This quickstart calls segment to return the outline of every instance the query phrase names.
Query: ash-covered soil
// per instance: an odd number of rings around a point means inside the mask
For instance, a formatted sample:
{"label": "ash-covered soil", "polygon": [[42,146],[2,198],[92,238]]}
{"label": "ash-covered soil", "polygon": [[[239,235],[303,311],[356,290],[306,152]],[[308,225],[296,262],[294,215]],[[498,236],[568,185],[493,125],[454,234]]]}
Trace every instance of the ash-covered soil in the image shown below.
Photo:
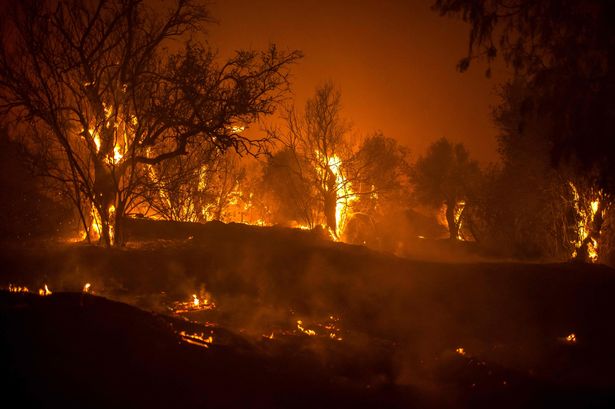
{"label": "ash-covered soil", "polygon": [[[109,250],[93,246],[46,244],[1,247],[0,256],[0,286],[23,285],[35,292],[47,283],[52,295],[1,293],[2,355],[6,394],[18,394],[39,407],[179,407],[187,404],[208,407],[615,407],[615,271],[605,266],[570,264],[474,263],[440,263],[401,259],[360,247],[328,242],[309,232],[215,223],[191,227],[166,240],[150,240],[165,234],[134,230],[127,248]],[[178,302],[190,303],[193,294],[213,308],[196,308],[177,313]],[[86,282],[97,296],[81,293]],[[173,230],[173,225],[156,226]]]}

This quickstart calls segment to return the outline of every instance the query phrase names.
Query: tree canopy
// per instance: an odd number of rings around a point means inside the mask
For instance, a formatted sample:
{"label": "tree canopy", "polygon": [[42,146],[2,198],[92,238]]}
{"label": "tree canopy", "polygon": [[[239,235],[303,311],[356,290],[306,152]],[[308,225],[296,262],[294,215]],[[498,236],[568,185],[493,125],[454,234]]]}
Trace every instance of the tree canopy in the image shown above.
{"label": "tree canopy", "polygon": [[457,239],[461,220],[461,215],[472,191],[473,186],[480,171],[477,162],[471,160],[467,149],[460,143],[454,144],[444,137],[432,143],[424,155],[418,158],[411,171],[411,181],[414,186],[414,193],[418,201],[435,208],[445,205],[450,238]]}
{"label": "tree canopy", "polygon": [[484,58],[489,62],[501,55],[517,74],[525,78],[532,93],[526,97],[525,110],[539,115],[545,125],[545,133],[553,145],[550,153],[552,162],[557,165],[564,163],[574,166],[579,172],[592,177],[597,185],[611,193],[615,192],[615,151],[609,148],[613,142],[615,115],[615,75],[612,67],[615,55],[615,3],[608,0],[513,0],[501,1],[479,0],[436,0],[433,7],[443,15],[457,16],[470,24],[468,53],[459,63],[460,70],[466,70],[473,59]]}
{"label": "tree canopy", "polygon": [[148,178],[147,167],[187,153],[197,145],[208,144],[222,151],[231,148],[242,151],[257,149],[260,141],[241,136],[240,130],[263,115],[272,113],[288,89],[288,66],[301,56],[298,51],[282,52],[273,46],[263,51],[237,51],[233,57],[221,63],[212,49],[198,37],[210,19],[207,6],[193,0],[178,0],[155,9],[142,0],[73,0],[58,2],[42,0],[30,0],[11,4],[0,21],[2,40],[0,55],[0,108],[21,130],[34,127],[26,132],[44,137],[30,140],[30,146],[42,152],[41,142],[47,144],[43,152],[51,155],[58,166],[49,169],[48,176],[67,185],[87,227],[86,219],[89,214],[100,219],[102,240],[109,245],[121,226],[117,222],[134,204],[135,192]]}

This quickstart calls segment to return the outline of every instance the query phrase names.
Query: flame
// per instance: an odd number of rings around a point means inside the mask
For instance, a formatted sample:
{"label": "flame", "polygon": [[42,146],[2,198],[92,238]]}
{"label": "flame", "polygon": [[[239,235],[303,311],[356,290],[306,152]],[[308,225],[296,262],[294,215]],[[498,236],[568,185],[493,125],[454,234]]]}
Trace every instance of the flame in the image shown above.
{"label": "flame", "polygon": [[176,314],[181,314],[189,312],[212,310],[216,307],[214,302],[210,300],[207,294],[204,290],[201,290],[199,294],[192,294],[190,301],[184,301],[176,302],[169,308]]}
{"label": "flame", "polygon": [[44,284],[44,288],[40,289],[39,290],[39,295],[42,296],[47,296],[52,294],[52,293],[49,289],[47,285],[48,284]]}
{"label": "flame", "polygon": [[208,348],[210,344],[213,344],[213,336],[211,335],[205,337],[204,333],[188,333],[185,331],[180,331],[179,334],[183,341],[190,344]]}
{"label": "flame", "polygon": [[94,204],[92,204],[91,209],[91,219],[90,234],[92,240],[97,240],[100,238],[102,231],[102,224],[101,219],[97,210]]}
{"label": "flame", "polygon": [[316,150],[316,157],[320,163],[317,170],[322,178],[326,181],[328,169],[334,175],[335,179],[336,208],[335,211],[336,231],[330,231],[334,239],[339,239],[343,232],[351,212],[351,204],[356,201],[358,197],[353,190],[351,185],[342,172],[342,160],[335,154],[327,158],[325,155]]}
{"label": "flame", "polygon": [[109,119],[113,113],[113,107],[112,105],[108,106],[103,102],[103,104],[102,102],[105,119]]}
{"label": "flame", "polygon": [[14,286],[11,284],[9,284],[9,292],[18,293],[28,293],[29,291],[29,289],[27,287],[23,286]]}
{"label": "flame", "polygon": [[316,333],[314,330],[304,328],[302,320],[298,320],[297,323],[297,327],[300,331],[309,336],[313,336],[317,334]]}
{"label": "flame", "polygon": [[97,154],[100,150],[101,144],[101,140],[99,135],[97,131],[93,129],[89,129],[88,131],[92,137],[96,148],[96,150]]}
{"label": "flame", "polygon": [[90,283],[86,283],[83,288],[82,292],[87,293],[89,293],[91,285]]}
{"label": "flame", "polygon": [[463,220],[461,219],[466,203],[466,202],[462,200],[457,203],[455,207],[454,216],[455,223],[456,223],[458,227],[457,234],[457,239],[461,241],[465,241],[464,240],[461,234],[462,228],[462,224]]}
{"label": "flame", "polygon": [[588,207],[582,203],[583,201],[575,185],[571,181],[569,183],[573,196],[573,203],[577,216],[578,221],[576,226],[577,230],[575,240],[571,243],[575,246],[571,257],[576,257],[580,248],[589,236],[589,241],[587,249],[588,253],[588,257],[591,262],[596,262],[598,258],[598,244],[597,240],[590,236],[592,233],[592,226],[596,216],[600,207],[600,197],[603,193],[599,191],[594,199],[590,203]]}
{"label": "flame", "polygon": [[[456,201],[453,212],[454,220],[455,223],[458,227],[457,239],[461,241],[465,241],[462,234],[463,213],[466,203],[464,200]],[[443,203],[438,211],[436,215],[437,221],[438,224],[444,227],[448,230],[449,228],[447,217],[446,215],[447,211],[447,204]],[[425,237],[419,236],[420,239]]]}
{"label": "flame", "polygon": [[296,229],[307,230],[313,230],[311,229],[313,228],[308,225],[300,224],[295,221],[296,222],[291,223],[291,227]]}
{"label": "flame", "polygon": [[[92,204],[91,211],[91,217],[90,236],[91,240],[99,240],[102,234],[103,226],[102,220],[99,213],[94,204]],[[115,210],[116,210],[114,205],[110,205],[108,209],[109,225],[109,232],[111,244],[115,243],[114,242],[114,230],[112,221],[114,220],[115,216]]]}
{"label": "flame", "polygon": [[[116,210],[114,205],[111,205],[108,210],[108,213],[109,221],[115,220],[115,210]],[[110,222],[109,229],[110,241],[112,245],[115,241],[114,233],[114,224]]]}
{"label": "flame", "polygon": [[572,333],[563,338],[567,342],[573,344],[577,342],[576,334],[574,333]]}
{"label": "flame", "polygon": [[460,347],[456,348],[455,352],[460,355],[463,356],[467,355],[466,354],[466,352],[464,348],[463,347]]}
{"label": "flame", "polygon": [[114,147],[114,154],[112,160],[112,164],[116,164],[120,162],[123,157],[123,155],[120,151],[120,147],[117,143]]}

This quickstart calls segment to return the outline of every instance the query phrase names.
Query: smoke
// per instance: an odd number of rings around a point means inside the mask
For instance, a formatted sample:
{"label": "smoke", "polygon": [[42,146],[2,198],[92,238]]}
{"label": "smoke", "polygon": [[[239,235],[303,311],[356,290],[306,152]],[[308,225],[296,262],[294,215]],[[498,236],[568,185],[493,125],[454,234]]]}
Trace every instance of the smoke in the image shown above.
{"label": "smoke", "polygon": [[[601,301],[590,303],[576,302],[581,294],[590,294],[597,300],[607,300],[615,287],[612,280],[580,280],[577,266],[559,265],[488,263],[449,263],[407,260],[357,246],[325,241],[307,232],[278,228],[215,224],[193,230],[189,240],[136,242],[124,249],[105,249],[93,246],[70,245],[2,252],[0,263],[7,268],[1,284],[26,285],[30,288],[40,288],[46,282],[52,291],[81,291],[85,282],[92,283],[92,292],[170,316],[173,302],[190,301],[193,294],[208,298],[216,305],[216,309],[183,314],[190,320],[215,323],[245,337],[255,345],[272,354],[289,354],[325,368],[339,378],[357,380],[368,385],[409,385],[428,391],[442,386],[442,381],[459,362],[471,359],[520,371],[548,371],[553,348],[562,348],[561,338],[574,331],[584,341],[591,331],[585,317],[602,314],[609,307]],[[587,265],[586,277],[608,277],[608,268]],[[615,340],[614,329],[602,328],[601,338]],[[302,329],[314,331],[312,336],[297,327],[300,320]],[[455,350],[462,347],[467,356],[460,356]]]}

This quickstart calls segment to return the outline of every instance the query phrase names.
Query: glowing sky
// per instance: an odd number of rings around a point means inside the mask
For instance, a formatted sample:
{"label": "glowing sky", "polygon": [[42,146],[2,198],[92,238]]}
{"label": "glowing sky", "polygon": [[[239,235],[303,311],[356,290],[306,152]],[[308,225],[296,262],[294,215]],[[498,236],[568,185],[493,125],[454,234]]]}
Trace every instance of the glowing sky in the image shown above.
{"label": "glowing sky", "polygon": [[341,88],[345,115],[354,125],[354,133],[360,136],[380,130],[407,145],[415,155],[422,153],[431,142],[442,136],[465,143],[473,156],[485,162],[497,159],[495,131],[490,119],[490,107],[497,102],[495,87],[507,74],[499,67],[490,80],[484,77],[485,65],[475,63],[468,72],[461,74],[456,71],[455,65],[466,52],[468,28],[462,21],[442,17],[430,10],[431,0],[324,0],[302,1],[280,0],[218,0],[210,8],[219,24],[211,26],[209,34],[212,44],[223,52],[241,48],[263,48],[272,42],[283,48],[302,50],[305,56],[293,71],[293,84],[297,103],[302,106],[318,84],[331,79]]}

